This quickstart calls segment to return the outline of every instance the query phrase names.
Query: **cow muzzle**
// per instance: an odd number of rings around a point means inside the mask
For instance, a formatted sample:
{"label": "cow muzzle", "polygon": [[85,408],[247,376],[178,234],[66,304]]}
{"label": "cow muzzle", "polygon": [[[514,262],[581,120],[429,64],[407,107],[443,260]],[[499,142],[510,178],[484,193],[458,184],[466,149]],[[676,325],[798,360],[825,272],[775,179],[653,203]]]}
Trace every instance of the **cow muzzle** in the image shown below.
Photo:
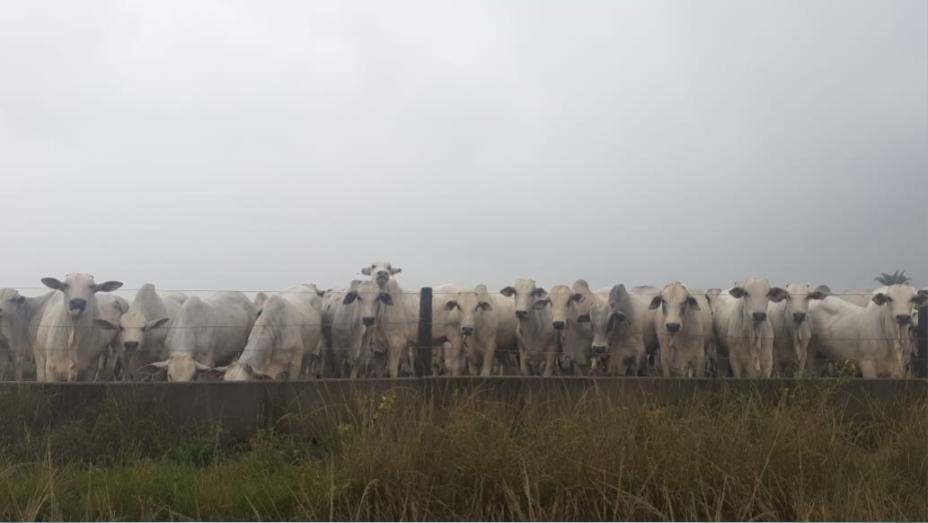
{"label": "cow muzzle", "polygon": [[767,320],[767,316],[766,312],[753,312],[752,315],[753,321],[757,322],[761,322]]}
{"label": "cow muzzle", "polygon": [[793,312],[793,320],[799,323],[803,322],[806,318],[806,313],[802,312]]}
{"label": "cow muzzle", "polygon": [[390,276],[388,272],[384,271],[378,271],[376,275],[376,281],[380,284],[384,284],[388,281]]}
{"label": "cow muzzle", "polygon": [[556,330],[563,330],[565,326],[565,322],[563,321],[554,321],[553,324],[553,328]]}
{"label": "cow muzzle", "polygon": [[910,314],[899,314],[895,316],[896,322],[900,325],[908,325],[912,322],[912,318]]}
{"label": "cow muzzle", "polygon": [[87,302],[86,300],[80,298],[76,298],[69,301],[69,309],[73,316],[81,313],[86,310]]}
{"label": "cow muzzle", "polygon": [[373,317],[365,317],[361,319],[364,326],[369,327],[373,326],[375,322],[375,318]]}
{"label": "cow muzzle", "polygon": [[124,347],[126,351],[134,351],[138,349],[139,347],[139,342],[133,341],[126,341],[128,342],[124,342]]}
{"label": "cow muzzle", "polygon": [[475,330],[473,326],[462,326],[461,329],[461,334],[464,336],[468,336],[473,335],[474,331]]}
{"label": "cow muzzle", "polygon": [[666,323],[665,326],[668,332],[671,333],[678,333],[681,329],[681,324],[679,323]]}
{"label": "cow muzzle", "polygon": [[516,313],[516,317],[519,319],[523,319],[527,318],[528,314],[529,313],[525,310],[517,310]]}
{"label": "cow muzzle", "polygon": [[591,350],[593,355],[600,356],[606,354],[608,348],[604,345],[592,345]]}

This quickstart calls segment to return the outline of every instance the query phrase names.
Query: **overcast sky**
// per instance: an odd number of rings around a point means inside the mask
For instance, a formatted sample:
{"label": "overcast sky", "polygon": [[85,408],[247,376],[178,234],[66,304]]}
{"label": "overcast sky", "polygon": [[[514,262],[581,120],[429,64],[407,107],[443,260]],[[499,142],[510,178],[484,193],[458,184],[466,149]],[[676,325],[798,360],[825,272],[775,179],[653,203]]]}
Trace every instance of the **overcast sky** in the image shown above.
{"label": "overcast sky", "polygon": [[0,286],[35,286],[43,276],[90,271],[98,280],[119,279],[132,289],[147,281],[169,289],[278,289],[302,281],[342,287],[373,259],[386,259],[403,268],[403,285],[485,282],[496,290],[521,275],[548,285],[586,277],[594,287],[684,281],[695,287],[728,286],[736,279],[761,274],[775,283],[805,281],[838,289],[870,288],[877,272],[906,268],[920,286],[928,284],[928,6],[925,1],[507,1],[233,2],[229,1],[47,2],[6,0],[0,3],[0,227]]}

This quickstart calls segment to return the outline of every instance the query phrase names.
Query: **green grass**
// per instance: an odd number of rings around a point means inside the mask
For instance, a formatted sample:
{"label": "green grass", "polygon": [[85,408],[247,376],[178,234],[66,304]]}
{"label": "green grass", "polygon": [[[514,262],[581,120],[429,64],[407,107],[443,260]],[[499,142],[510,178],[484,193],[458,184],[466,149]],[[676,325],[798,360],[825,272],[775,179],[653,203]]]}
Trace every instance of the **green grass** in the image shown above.
{"label": "green grass", "polygon": [[[150,423],[129,422],[126,407],[114,404],[51,429],[32,419],[5,427],[0,442],[0,520],[222,520],[289,520],[293,519],[386,520],[626,520],[928,520],[928,462],[925,400],[854,413],[846,408],[834,389],[799,385],[778,399],[764,399],[755,394],[706,396],[671,406],[590,394],[581,399],[517,404],[492,402],[478,393],[462,395],[441,406],[405,392],[359,396],[349,411],[289,415],[275,427],[238,442],[219,426],[175,427],[152,418]],[[30,406],[0,406],[4,414]]]}

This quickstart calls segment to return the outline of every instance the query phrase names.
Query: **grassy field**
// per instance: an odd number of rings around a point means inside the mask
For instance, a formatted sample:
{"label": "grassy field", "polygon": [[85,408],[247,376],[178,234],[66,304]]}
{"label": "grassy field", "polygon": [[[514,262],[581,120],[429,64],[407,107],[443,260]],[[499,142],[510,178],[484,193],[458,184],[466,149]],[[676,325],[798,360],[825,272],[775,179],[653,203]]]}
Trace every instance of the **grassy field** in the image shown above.
{"label": "grassy field", "polygon": [[174,426],[154,414],[145,423],[127,422],[129,406],[112,404],[53,428],[29,421],[34,405],[21,401],[0,405],[4,423],[0,445],[0,520],[249,520],[332,519],[337,520],[424,519],[523,520],[928,520],[928,461],[925,400],[861,411],[847,411],[836,389],[799,383],[776,400],[752,394],[701,397],[669,406],[627,401],[591,394],[579,400],[538,402],[519,405],[489,401],[478,394],[463,394],[441,407],[408,393],[360,394],[349,411],[286,415],[275,427],[238,441],[218,426]]}

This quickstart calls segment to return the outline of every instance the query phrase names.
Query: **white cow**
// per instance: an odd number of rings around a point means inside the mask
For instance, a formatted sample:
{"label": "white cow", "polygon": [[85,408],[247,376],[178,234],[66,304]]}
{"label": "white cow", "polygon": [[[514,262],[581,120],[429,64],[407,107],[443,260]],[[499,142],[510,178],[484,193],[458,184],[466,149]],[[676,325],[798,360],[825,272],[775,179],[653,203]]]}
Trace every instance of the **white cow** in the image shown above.
{"label": "white cow", "polygon": [[601,366],[600,359],[608,358],[606,372],[610,375],[625,375],[634,376],[644,373],[647,368],[647,349],[656,343],[653,326],[652,313],[648,308],[652,295],[657,290],[650,287],[635,288],[630,294],[622,283],[614,286],[607,294],[601,291],[591,295],[589,319],[593,335],[591,350],[596,368]]}
{"label": "white cow", "polygon": [[[444,284],[433,288],[432,297],[432,328],[431,339],[433,350],[439,347],[442,359],[441,366],[444,372],[453,376],[461,376],[467,373],[468,367],[461,327],[463,312],[460,300],[464,293],[461,289],[454,285]],[[416,302],[416,315],[418,318],[418,300],[413,297],[410,301]],[[418,340],[410,340],[414,345]]]}
{"label": "white cow", "polygon": [[[34,343],[37,381],[88,381],[93,379],[98,371],[101,357],[112,340],[114,332],[105,330],[95,324],[95,320],[103,318],[96,296],[97,292],[110,292],[122,286],[122,282],[112,281],[97,284],[92,275],[83,273],[67,274],[64,281],[49,277],[41,279],[47,287],[57,290],[44,308]],[[108,315],[113,311],[106,311]]]}
{"label": "white cow", "polygon": [[114,323],[108,318],[97,319],[97,324],[103,328],[118,332],[114,345],[113,356],[109,371],[114,377],[124,380],[136,379],[140,377],[136,371],[147,364],[166,358],[164,345],[170,326],[187,297],[181,293],[173,293],[159,294],[154,285],[147,282],[139,288],[127,311]]}
{"label": "white cow", "polygon": [[174,382],[193,381],[199,373],[211,371],[215,367],[231,363],[234,357],[239,354],[246,345],[250,331],[256,319],[257,310],[253,302],[239,291],[215,292],[204,299],[194,295],[184,302],[169,332],[165,343],[168,359],[146,365],[145,370],[166,370],[168,380]]}
{"label": "white cow", "polygon": [[292,380],[300,377],[302,370],[312,359],[321,357],[319,350],[322,337],[321,305],[317,288],[309,285],[298,285],[284,290],[280,294],[267,297],[263,303],[241,356],[225,370],[224,379],[228,381],[240,381],[262,378],[276,379],[282,376]]}
{"label": "white cow", "polygon": [[24,297],[16,289],[4,288],[0,290],[0,337],[3,341],[9,364],[12,368],[12,377],[18,381],[23,380],[25,373],[34,369],[34,362],[33,345],[36,338],[40,322],[46,308],[56,293],[52,291],[37,297]]}
{"label": "white cow", "polygon": [[830,292],[827,286],[820,286],[814,289],[808,284],[803,283],[786,285],[787,298],[779,302],[770,303],[767,310],[774,337],[774,371],[778,376],[789,377],[797,375],[805,370],[808,356],[808,345],[813,334],[808,319],[810,301],[824,299]]}
{"label": "white cow", "polygon": [[550,288],[548,298],[551,304],[552,324],[554,329],[559,332],[561,349],[557,359],[559,371],[568,374],[580,375],[589,373],[592,360],[592,346],[593,334],[589,320],[591,305],[594,300],[593,293],[585,280],[579,279],[570,288],[564,285],[555,285]]}
{"label": "white cow", "polygon": [[517,325],[517,336],[519,347],[519,364],[522,375],[540,374],[547,377],[552,375],[558,351],[558,336],[553,326],[550,302],[547,298],[548,294],[543,288],[537,287],[534,280],[522,278],[515,281],[514,285],[505,287],[500,291],[503,296],[513,298]]}
{"label": "white cow", "polygon": [[100,311],[100,317],[94,320],[94,324],[103,330],[104,351],[100,358],[98,372],[95,378],[99,380],[112,380],[116,379],[115,371],[117,356],[121,352],[118,326],[122,317],[129,309],[129,303],[122,297],[110,294],[103,294],[97,297],[98,306]]}
{"label": "white cow", "polygon": [[481,284],[476,286],[473,291],[459,291],[456,301],[460,315],[460,331],[463,338],[468,370],[470,375],[490,376],[493,368],[494,360],[498,359],[500,374],[504,372],[508,355],[516,352],[518,345],[516,335],[517,325],[513,300],[490,294],[486,286]]}
{"label": "white cow", "polygon": [[374,282],[354,280],[346,291],[328,291],[323,299],[323,333],[325,337],[327,358],[332,361],[332,372],[335,377],[366,377],[374,372],[374,356],[371,345],[371,339],[378,314],[378,309],[382,306],[392,306],[392,298],[387,292],[380,289]]}
{"label": "white cow", "polygon": [[704,377],[706,370],[706,357],[715,349],[711,346],[715,343],[709,303],[704,296],[694,296],[685,285],[679,282],[671,282],[663,287],[658,295],[654,297],[649,305],[649,309],[654,311],[654,327],[659,345],[661,370],[664,377]]}
{"label": "white cow", "polygon": [[905,368],[914,351],[910,329],[915,309],[928,303],[928,294],[920,294],[910,285],[898,284],[876,289],[867,307],[862,307],[833,296],[827,297],[810,309],[810,318],[813,336],[809,351],[830,361],[851,360],[857,363],[864,378],[888,377],[895,378],[905,378]]}
{"label": "white cow", "polygon": [[401,272],[403,270],[397,267],[393,267],[391,263],[387,261],[375,261],[368,266],[361,269],[362,274],[371,277],[371,281],[378,285],[379,288],[384,289],[388,281],[390,281],[392,276]]}
{"label": "white cow", "polygon": [[766,278],[752,277],[716,295],[706,295],[712,309],[714,328],[719,349],[719,356],[722,360],[727,357],[732,374],[736,378],[744,377],[755,378],[772,376],[773,366],[773,329],[767,316],[768,302],[779,302],[787,298],[788,294],[783,288],[771,287]]}

